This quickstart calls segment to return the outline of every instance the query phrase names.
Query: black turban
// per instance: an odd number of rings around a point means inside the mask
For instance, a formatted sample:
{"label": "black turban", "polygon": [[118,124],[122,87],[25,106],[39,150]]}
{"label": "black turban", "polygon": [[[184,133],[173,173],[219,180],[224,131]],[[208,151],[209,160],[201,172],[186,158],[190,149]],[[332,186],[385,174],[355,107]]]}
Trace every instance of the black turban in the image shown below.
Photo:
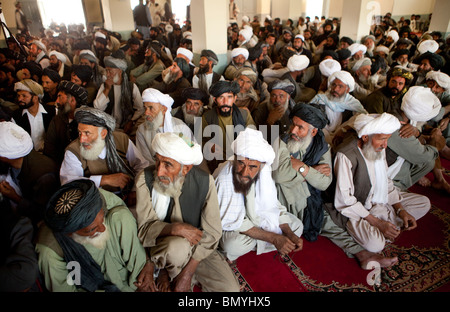
{"label": "black turban", "polygon": [[206,57],[208,60],[213,61],[213,65],[217,65],[219,60],[218,59],[217,55],[211,50],[209,50],[205,49],[201,51],[201,57]]}
{"label": "black turban", "polygon": [[443,65],[443,61],[441,56],[435,53],[432,53],[428,51],[424,53],[418,57],[417,62],[419,65],[424,59],[428,59],[430,64],[434,71],[439,71]]}
{"label": "black turban", "polygon": [[309,104],[303,103],[297,103],[291,111],[289,118],[291,119],[296,116],[306,122],[318,129],[323,129],[327,124],[327,119],[323,112],[319,109]]}
{"label": "black turban", "polygon": [[46,76],[50,78],[53,82],[58,83],[60,82],[62,78],[61,77],[56,71],[51,69],[47,67],[48,68],[43,69],[42,76]]}
{"label": "black turban", "polygon": [[277,79],[269,83],[268,88],[269,93],[273,90],[278,89],[282,90],[288,93],[288,94],[292,94],[294,92],[295,88],[294,84],[288,80],[287,79],[283,80]]}
{"label": "black turban", "polygon": [[260,57],[262,53],[263,52],[262,47],[257,45],[258,46],[253,47],[248,49],[249,53],[249,57],[248,58],[249,61],[252,61]]}
{"label": "black turban", "polygon": [[338,61],[342,61],[347,59],[351,57],[351,53],[350,50],[346,49],[339,49],[341,50],[337,50],[336,52],[338,56]]}
{"label": "black turban", "polygon": [[72,71],[78,78],[84,82],[89,82],[92,77],[93,72],[91,67],[87,65],[73,65],[72,67]]}
{"label": "black turban", "polygon": [[394,59],[392,60],[396,60],[400,55],[408,55],[408,59],[410,55],[410,50],[406,49],[403,49],[395,51],[392,58]]}
{"label": "black turban", "polygon": [[322,54],[321,55],[321,60],[325,60],[323,59],[327,56],[331,56],[334,60],[339,61],[339,57],[337,53],[333,50],[324,50]]}
{"label": "black turban", "polygon": [[23,63],[23,68],[24,68],[28,69],[31,75],[36,75],[39,77],[41,77],[43,71],[41,65],[33,61],[30,61]]}
{"label": "black turban", "polygon": [[342,37],[342,39],[341,37],[340,42],[344,42],[350,45],[354,43],[354,41],[350,38],[346,36]]}
{"label": "black turban", "polygon": [[183,89],[182,93],[182,97],[186,100],[185,101],[188,99],[197,100],[201,100],[205,106],[206,105],[209,103],[209,96],[204,90],[197,88],[189,87],[191,88],[187,88]]}
{"label": "black turban", "polygon": [[181,70],[183,74],[183,77],[188,77],[190,73],[190,67],[186,60],[182,58],[178,57],[174,59],[174,62],[177,63],[178,66]]}
{"label": "black turban", "polygon": [[224,93],[232,92],[235,96],[236,95],[240,92],[240,88],[239,84],[235,81],[229,81],[223,80],[225,81],[219,81],[210,86],[209,93],[214,97],[218,97]]}
{"label": "black turban", "polygon": [[88,96],[88,93],[85,88],[82,87],[70,81],[69,81],[64,80],[59,83],[59,88],[58,90],[68,93],[76,98],[77,102],[77,107],[81,106],[86,104]]}

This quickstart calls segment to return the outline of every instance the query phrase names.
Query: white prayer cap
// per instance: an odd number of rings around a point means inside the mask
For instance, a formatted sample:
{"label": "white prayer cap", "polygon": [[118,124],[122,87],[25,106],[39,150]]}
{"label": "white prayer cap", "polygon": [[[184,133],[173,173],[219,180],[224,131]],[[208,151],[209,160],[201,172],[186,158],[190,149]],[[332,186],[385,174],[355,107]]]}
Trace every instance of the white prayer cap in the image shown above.
{"label": "white prayer cap", "polygon": [[261,162],[265,163],[269,166],[272,164],[275,157],[275,153],[271,145],[265,140],[261,131],[257,130],[247,127],[246,129],[240,132],[236,139],[232,142],[231,146],[232,150],[236,155]]}
{"label": "white prayer cap", "polygon": [[299,38],[302,39],[303,43],[305,40],[305,39],[303,35],[299,34],[298,34],[293,38],[295,39]]}
{"label": "white prayer cap", "polygon": [[253,32],[251,29],[246,28],[239,30],[239,35],[242,35],[244,37],[245,41],[244,43],[249,41],[252,38]]}
{"label": "white prayer cap", "polygon": [[244,15],[242,18],[242,21],[248,23],[250,20],[248,16]]}
{"label": "white prayer cap", "polygon": [[189,62],[191,62],[193,58],[193,52],[185,48],[181,47],[177,49],[176,54],[181,54],[185,56],[189,59]]}
{"label": "white prayer cap", "polygon": [[154,152],[164,157],[167,157],[172,159],[183,165],[199,165],[203,160],[202,148],[199,144],[195,143],[184,137],[182,133],[177,134],[173,132],[166,132],[164,133],[157,133],[154,137],[152,141],[152,147]]}
{"label": "white prayer cap", "polygon": [[426,122],[437,116],[442,106],[440,101],[432,92],[430,88],[419,86],[412,86],[405,94],[402,100],[401,109],[405,114],[411,121],[422,122]]}
{"label": "white prayer cap", "polygon": [[167,24],[165,27],[166,32],[169,33],[173,32],[173,26],[171,24]]}
{"label": "white prayer cap", "polygon": [[358,43],[352,43],[348,48],[348,50],[350,50],[352,56],[359,51],[363,51],[363,53],[364,55],[367,51],[367,47],[365,45]]}
{"label": "white prayer cap", "polygon": [[21,91],[27,91],[38,96],[43,96],[44,92],[43,87],[32,79],[25,79],[15,83],[14,88],[14,92]]}
{"label": "white prayer cap", "polygon": [[319,63],[319,69],[322,75],[326,77],[328,77],[332,74],[336,72],[341,70],[341,66],[339,62],[333,59],[326,59]]}
{"label": "white prayer cap", "polygon": [[353,77],[349,72],[340,70],[342,71],[339,71],[335,72],[328,77],[328,87],[329,89],[332,83],[335,79],[338,79],[344,83],[349,87],[349,92],[352,92],[354,89],[355,85],[355,81]]}
{"label": "white prayer cap", "polygon": [[33,143],[31,138],[29,134],[21,127],[12,122],[6,121],[0,123],[0,157],[4,157],[10,159],[17,159],[25,156],[29,154],[33,148]]}
{"label": "white prayer cap", "polygon": [[397,31],[393,30],[392,30],[390,31],[389,31],[386,37],[391,37],[393,40],[395,44],[399,39],[399,35]]}
{"label": "white prayer cap", "polygon": [[47,49],[44,43],[38,40],[34,40],[33,42],[32,40],[32,44],[34,44],[39,48],[45,52],[47,51]]}
{"label": "white prayer cap", "polygon": [[387,55],[389,55],[390,52],[388,47],[381,45],[380,45],[375,48],[375,52],[382,52],[386,54]]}
{"label": "white prayer cap", "polygon": [[426,75],[426,80],[433,80],[441,87],[448,91],[450,91],[450,76],[442,72],[438,71],[429,71]]}
{"label": "white prayer cap", "polygon": [[299,71],[303,70],[309,66],[310,61],[308,57],[304,55],[294,55],[289,58],[287,63],[287,67],[291,72],[295,71]]}
{"label": "white prayer cap", "polygon": [[79,56],[80,54],[80,59],[83,58],[85,58],[92,62],[97,63],[98,63],[98,60],[96,56],[93,51],[86,49],[82,50],[81,49]]}
{"label": "white prayer cap", "polygon": [[191,39],[192,41],[192,32],[188,31],[184,31],[186,32],[183,32],[182,37],[183,35],[183,38],[187,39]]}
{"label": "white prayer cap", "polygon": [[381,134],[391,134],[400,128],[401,125],[398,119],[394,116],[388,113],[384,113],[380,114],[359,114],[355,119],[354,123],[354,127],[358,134],[359,139],[364,135]]}
{"label": "white prayer cap", "polygon": [[247,49],[243,48],[234,48],[231,52],[231,57],[233,58],[239,55],[243,55],[246,60],[248,59],[249,55],[249,51]]}
{"label": "white prayer cap", "polygon": [[49,53],[49,57],[53,55],[59,60],[63,63],[66,63],[67,61],[67,59],[65,55],[55,50],[53,50]]}
{"label": "white prayer cap", "polygon": [[425,40],[421,42],[417,48],[420,54],[427,52],[435,53],[439,48],[439,44],[434,40]]}
{"label": "white prayer cap", "polygon": [[365,57],[355,62],[355,63],[352,68],[353,71],[357,71],[360,68],[364,66],[371,66],[372,64],[372,60],[371,62],[370,58]]}
{"label": "white prayer cap", "polygon": [[95,38],[99,37],[100,38],[107,39],[106,35],[99,31],[95,32]]}
{"label": "white prayer cap", "polygon": [[143,91],[142,96],[142,100],[145,104],[145,102],[159,103],[163,105],[168,108],[169,112],[174,102],[174,101],[172,97],[166,94],[164,94],[158,90],[153,88],[148,88]]}

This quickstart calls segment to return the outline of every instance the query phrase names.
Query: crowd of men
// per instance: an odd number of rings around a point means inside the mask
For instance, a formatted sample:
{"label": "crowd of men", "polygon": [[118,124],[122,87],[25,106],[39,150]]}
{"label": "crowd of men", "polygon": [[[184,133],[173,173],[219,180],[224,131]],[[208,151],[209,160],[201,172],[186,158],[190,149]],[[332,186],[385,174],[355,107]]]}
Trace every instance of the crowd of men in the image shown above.
{"label": "crowd of men", "polygon": [[[218,73],[219,58],[213,50],[202,50],[197,64],[193,64],[192,35],[189,21],[182,27],[170,19],[160,25],[136,23],[150,32],[134,31],[127,41],[105,29],[94,29],[86,34],[72,28],[57,35],[35,37],[24,34],[8,39],[8,48],[0,49],[0,175],[2,247],[1,291],[191,291],[196,284],[204,291],[239,291],[239,284],[230,266],[238,258],[253,250],[258,254],[275,251],[282,255],[303,250],[303,239],[312,242],[324,235],[367,270],[375,260],[384,268],[396,264],[400,259],[383,256],[384,244],[395,241],[402,231],[421,229],[417,221],[430,210],[429,198],[407,191],[416,182],[450,195],[450,186],[445,179],[441,158],[450,159],[450,87],[449,66],[450,36],[443,41],[439,32],[423,33],[410,27],[411,20],[393,21],[388,14],[360,43],[339,35],[339,19],[310,22],[300,17],[297,24],[268,16],[261,22],[244,17],[241,25],[232,22],[227,29],[230,62]],[[431,172],[435,179],[425,177]]]}

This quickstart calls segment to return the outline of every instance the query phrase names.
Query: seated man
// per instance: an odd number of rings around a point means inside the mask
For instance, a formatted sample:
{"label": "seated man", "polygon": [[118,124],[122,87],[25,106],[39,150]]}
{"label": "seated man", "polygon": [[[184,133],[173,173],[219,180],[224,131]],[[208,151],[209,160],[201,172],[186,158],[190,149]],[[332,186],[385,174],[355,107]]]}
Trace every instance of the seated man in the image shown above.
{"label": "seated man", "polygon": [[239,291],[239,286],[231,269],[223,257],[217,250],[218,243],[221,236],[221,227],[216,188],[212,176],[197,167],[203,159],[200,145],[174,133],[157,133],[154,138],[152,144],[156,161],[155,165],[147,168],[136,179],[137,197],[137,216],[139,237],[143,245],[147,249],[150,258],[155,267],[159,270],[157,285],[159,291],[190,291],[197,281],[205,291]]}
{"label": "seated man", "polygon": [[328,119],[328,123],[324,130],[325,138],[330,145],[335,132],[340,125],[350,117],[352,113],[367,113],[366,111],[359,101],[350,94],[354,89],[355,82],[354,79],[348,71],[336,71],[328,77],[328,88],[326,92],[320,92],[309,102],[323,111],[324,111]]}
{"label": "seated man", "polygon": [[297,217],[290,213],[286,209],[277,199],[276,187],[271,175],[271,165],[276,155],[272,148],[263,137],[262,132],[249,128],[241,132],[231,146],[235,157],[220,165],[214,173],[216,187],[219,200],[219,205],[223,231],[220,246],[227,258],[231,261],[255,249],[258,255],[264,253],[276,250],[282,255],[286,255],[293,251],[302,250],[303,242],[300,237],[303,230],[303,224]]}
{"label": "seated man", "polygon": [[156,162],[153,158],[154,153],[152,147],[152,141],[156,134],[157,133],[164,133],[168,132],[183,133],[183,135],[191,140],[194,139],[193,134],[188,126],[182,121],[176,117],[172,117],[171,112],[173,100],[169,95],[161,93],[158,89],[148,88],[142,94],[142,98],[144,103],[145,113],[145,120],[138,128],[136,135],[136,145],[138,149],[151,166]]}
{"label": "seated man", "polygon": [[[187,88],[183,90],[182,95],[186,102],[181,106],[177,108],[171,110],[172,116],[177,118],[183,121],[191,130],[195,135],[196,131],[201,132],[201,119],[204,112],[208,107],[210,97],[208,93],[203,90],[199,88]],[[200,127],[196,129],[196,116]],[[199,143],[201,140],[196,139]]]}
{"label": "seated man", "polygon": [[[400,191],[388,177],[388,172],[385,149],[392,134],[400,128],[400,122],[391,114],[384,113],[380,114],[360,114],[355,119],[354,126],[358,134],[358,138],[346,142],[339,147],[334,163],[334,170],[336,177],[336,184],[334,200],[335,208],[348,219],[346,226],[347,230],[359,245],[370,252],[378,253],[382,251],[387,241],[394,241],[400,234],[402,230],[411,230],[417,227],[417,220],[424,216],[430,208],[430,201],[424,196]],[[399,260],[395,258],[379,261],[382,267],[392,265]]]}
{"label": "seated man", "polygon": [[138,87],[141,92],[147,88],[155,79],[160,78],[165,66],[161,59],[161,45],[158,41],[148,43],[145,53],[145,58],[144,63],[131,70],[130,75],[130,81],[134,82]]}
{"label": "seated man", "polygon": [[40,227],[36,245],[38,257],[39,268],[43,275],[46,289],[52,292],[99,291],[148,291],[155,288],[152,283],[153,268],[147,259],[145,251],[138,238],[137,233],[136,222],[131,213],[122,200],[113,194],[102,189],[98,189],[93,181],[82,179],[73,181],[64,185],[52,196],[45,210],[45,224]]}
{"label": "seated man", "polygon": [[119,131],[115,131],[115,119],[107,113],[94,108],[84,106],[76,110],[75,115],[75,119],[78,124],[79,137],[67,147],[61,167],[60,172],[61,184],[65,184],[72,180],[83,178],[83,177],[94,181],[97,187],[101,187],[118,194],[127,195],[133,186],[135,175],[148,166],[148,162],[141,154],[125,133]]}
{"label": "seated man", "polygon": [[276,159],[272,174],[277,187],[278,199],[282,205],[286,207],[289,212],[295,215],[302,221],[304,226],[303,235],[308,241],[315,241],[321,229],[324,217],[321,192],[326,190],[332,182],[331,165],[331,149],[325,139],[322,129],[327,123],[326,117],[319,109],[307,104],[299,103],[292,110],[289,117],[292,121],[289,132],[281,137],[279,145],[275,145]]}
{"label": "seated man", "polygon": [[249,52],[246,48],[236,48],[231,51],[231,62],[225,67],[223,75],[226,80],[231,80],[235,79],[236,71],[244,67],[251,67],[251,65],[249,61],[248,62]]}

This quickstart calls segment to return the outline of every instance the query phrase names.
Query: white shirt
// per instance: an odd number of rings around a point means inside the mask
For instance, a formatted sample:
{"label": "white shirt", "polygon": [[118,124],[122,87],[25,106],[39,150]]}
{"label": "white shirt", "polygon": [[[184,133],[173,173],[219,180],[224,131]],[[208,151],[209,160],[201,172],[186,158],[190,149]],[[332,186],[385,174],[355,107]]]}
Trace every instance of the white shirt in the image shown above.
{"label": "white shirt", "polygon": [[[64,158],[60,170],[60,180],[62,185],[74,180],[84,178],[84,171],[81,163],[77,157],[72,152],[67,150],[65,153]],[[126,157],[130,166],[133,170],[136,175],[150,164],[147,162],[140,152],[133,143],[129,140],[128,148],[127,150]],[[97,187],[100,187],[100,183],[103,175],[93,175],[87,178],[91,180],[96,184]],[[106,155],[106,146],[102,151],[99,156],[100,159],[105,159]]]}
{"label": "white shirt", "polygon": [[43,106],[40,103],[37,114],[34,116],[26,109],[22,111],[22,115],[27,114],[30,126],[31,132],[31,136],[35,151],[39,151],[43,150],[44,146],[45,136],[45,131],[42,114],[47,114],[47,112]]}

